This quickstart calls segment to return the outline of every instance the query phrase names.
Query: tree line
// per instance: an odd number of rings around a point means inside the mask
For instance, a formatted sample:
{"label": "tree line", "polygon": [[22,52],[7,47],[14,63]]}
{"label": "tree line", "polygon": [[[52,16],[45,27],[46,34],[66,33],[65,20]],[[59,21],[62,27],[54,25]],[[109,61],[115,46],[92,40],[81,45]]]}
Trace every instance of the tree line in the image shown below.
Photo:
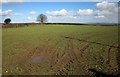
{"label": "tree line", "polygon": [[[38,16],[36,20],[38,22],[42,24],[47,22],[47,16],[43,14],[42,14],[38,15]],[[4,21],[5,24],[10,24],[11,21],[13,21],[9,18],[6,18]]]}

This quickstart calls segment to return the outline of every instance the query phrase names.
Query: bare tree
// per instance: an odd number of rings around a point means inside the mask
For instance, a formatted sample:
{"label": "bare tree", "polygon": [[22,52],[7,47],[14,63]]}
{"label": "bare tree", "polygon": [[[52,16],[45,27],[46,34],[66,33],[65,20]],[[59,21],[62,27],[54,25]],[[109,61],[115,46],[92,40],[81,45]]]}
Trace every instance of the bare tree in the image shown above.
{"label": "bare tree", "polygon": [[42,24],[46,22],[47,22],[47,16],[43,14],[40,14],[39,16],[38,14],[37,21],[38,22]]}

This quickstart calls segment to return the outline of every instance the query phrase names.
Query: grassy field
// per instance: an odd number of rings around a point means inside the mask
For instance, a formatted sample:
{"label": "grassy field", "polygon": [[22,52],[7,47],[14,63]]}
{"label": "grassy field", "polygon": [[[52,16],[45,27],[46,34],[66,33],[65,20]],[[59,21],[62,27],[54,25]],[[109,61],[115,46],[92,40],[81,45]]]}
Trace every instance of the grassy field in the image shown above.
{"label": "grassy field", "polygon": [[118,28],[114,26],[87,26],[83,25],[79,26],[71,25],[46,25],[40,26],[42,25],[36,25],[38,26],[34,26],[15,28],[11,28],[3,29],[3,45],[2,43],[3,49],[3,74],[16,75],[29,75],[27,74],[34,75],[68,75],[91,75],[92,73],[87,69],[92,68],[93,68],[99,71],[105,72],[109,74],[114,73],[118,70],[116,56],[117,52],[118,52],[116,47],[118,46]]}

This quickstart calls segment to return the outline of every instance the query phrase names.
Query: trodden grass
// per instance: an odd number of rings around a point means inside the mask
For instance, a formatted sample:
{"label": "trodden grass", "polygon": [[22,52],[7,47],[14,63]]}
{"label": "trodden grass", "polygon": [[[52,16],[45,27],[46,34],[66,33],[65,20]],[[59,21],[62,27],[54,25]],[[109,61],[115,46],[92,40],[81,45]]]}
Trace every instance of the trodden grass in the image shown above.
{"label": "trodden grass", "polygon": [[53,75],[55,74],[62,75],[66,74],[71,75],[91,75],[91,74],[88,70],[88,68],[94,68],[97,70],[112,74],[118,70],[116,58],[117,48],[116,48],[118,44],[118,27],[114,26],[94,26],[78,25],[80,26],[72,25],[42,25],[44,26],[39,25],[35,26],[33,25],[28,27],[12,28],[3,29],[2,32],[3,39],[2,43],[3,49],[3,74],[7,74],[14,75],[14,74],[19,75],[29,75],[27,74],[36,75]]}

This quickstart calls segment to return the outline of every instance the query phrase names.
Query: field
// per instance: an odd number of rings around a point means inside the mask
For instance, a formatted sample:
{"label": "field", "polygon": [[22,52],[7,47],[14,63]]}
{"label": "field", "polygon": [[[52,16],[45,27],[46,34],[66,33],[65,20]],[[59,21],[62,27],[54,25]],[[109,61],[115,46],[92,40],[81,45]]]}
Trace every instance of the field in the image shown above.
{"label": "field", "polygon": [[2,55],[3,53],[3,74],[6,75],[90,75],[93,73],[87,69],[91,68],[104,72],[108,74],[115,74],[118,70],[117,60],[118,46],[118,27],[114,26],[90,26],[82,25],[78,26],[74,25],[39,25],[35,26],[33,25],[28,27],[12,28],[6,28],[1,31],[3,31],[2,35],[3,41],[2,45],[3,50]]}

